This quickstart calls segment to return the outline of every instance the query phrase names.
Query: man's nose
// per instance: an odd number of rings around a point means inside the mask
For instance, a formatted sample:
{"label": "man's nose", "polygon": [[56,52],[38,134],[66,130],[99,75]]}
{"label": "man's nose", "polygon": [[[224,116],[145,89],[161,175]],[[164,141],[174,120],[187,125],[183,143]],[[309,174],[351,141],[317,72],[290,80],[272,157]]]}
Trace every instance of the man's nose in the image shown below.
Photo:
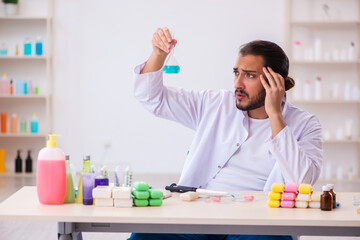
{"label": "man's nose", "polygon": [[234,85],[235,89],[244,89],[245,87],[243,79],[244,78],[240,75],[236,77],[234,81]]}

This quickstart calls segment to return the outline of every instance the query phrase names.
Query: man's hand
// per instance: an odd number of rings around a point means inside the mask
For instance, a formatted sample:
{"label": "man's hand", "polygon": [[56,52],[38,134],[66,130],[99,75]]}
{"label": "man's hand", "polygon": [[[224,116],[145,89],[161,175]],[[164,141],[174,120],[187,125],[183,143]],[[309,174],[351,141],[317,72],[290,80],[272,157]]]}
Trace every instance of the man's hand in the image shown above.
{"label": "man's hand", "polygon": [[284,79],[280,74],[276,73],[269,67],[264,67],[263,70],[264,73],[268,82],[265,79],[264,75],[260,75],[261,82],[264,87],[266,92],[265,103],[265,111],[269,117],[272,131],[272,136],[273,138],[287,125],[282,115],[282,110],[281,108],[282,100],[285,94],[285,83]]}
{"label": "man's hand", "polygon": [[152,72],[160,70],[164,64],[166,58],[169,53],[170,53],[171,47],[175,47],[177,43],[177,40],[173,39],[172,38],[169,29],[165,27],[161,28],[158,28],[154,34],[153,33],[152,43],[153,51],[145,66],[141,72],[141,74],[149,72]]}

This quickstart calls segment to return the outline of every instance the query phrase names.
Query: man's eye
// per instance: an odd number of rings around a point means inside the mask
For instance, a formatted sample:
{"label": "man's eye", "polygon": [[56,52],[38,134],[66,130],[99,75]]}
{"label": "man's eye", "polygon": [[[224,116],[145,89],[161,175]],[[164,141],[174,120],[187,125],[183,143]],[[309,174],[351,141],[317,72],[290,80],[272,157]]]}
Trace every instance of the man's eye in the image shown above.
{"label": "man's eye", "polygon": [[250,73],[247,73],[247,77],[250,78],[255,78],[255,75]]}
{"label": "man's eye", "polygon": [[234,75],[237,76],[239,75],[239,72],[237,71],[233,71]]}

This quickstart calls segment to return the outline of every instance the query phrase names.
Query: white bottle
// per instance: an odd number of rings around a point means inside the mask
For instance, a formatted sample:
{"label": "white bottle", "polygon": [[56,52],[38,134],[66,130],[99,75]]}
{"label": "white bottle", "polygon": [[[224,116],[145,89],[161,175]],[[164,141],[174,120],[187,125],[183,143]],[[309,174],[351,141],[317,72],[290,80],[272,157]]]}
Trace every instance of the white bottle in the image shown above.
{"label": "white bottle", "polygon": [[332,98],[335,100],[339,98],[339,90],[338,90],[339,88],[337,83],[333,83],[331,93]]}
{"label": "white bottle", "polygon": [[348,51],[347,56],[349,61],[351,61],[355,60],[355,43],[353,42],[351,42],[348,48]]}
{"label": "white bottle", "polygon": [[303,91],[304,100],[310,100],[311,98],[311,94],[310,90],[311,92],[310,81],[308,80],[306,80],[304,86],[304,93]]}
{"label": "white bottle", "polygon": [[302,45],[300,41],[295,41],[293,47],[293,60],[298,61],[299,61],[303,60],[303,54],[304,56],[302,49]]}
{"label": "white bottle", "polygon": [[314,42],[314,50],[315,54],[314,55],[315,61],[321,61],[322,59],[322,44],[320,39],[318,38],[316,38]]}
{"label": "white bottle", "polygon": [[350,101],[351,99],[351,86],[349,82],[347,81],[344,86],[344,100],[346,101]]}
{"label": "white bottle", "polygon": [[315,100],[321,100],[321,78],[319,77],[317,77],[315,81]]}

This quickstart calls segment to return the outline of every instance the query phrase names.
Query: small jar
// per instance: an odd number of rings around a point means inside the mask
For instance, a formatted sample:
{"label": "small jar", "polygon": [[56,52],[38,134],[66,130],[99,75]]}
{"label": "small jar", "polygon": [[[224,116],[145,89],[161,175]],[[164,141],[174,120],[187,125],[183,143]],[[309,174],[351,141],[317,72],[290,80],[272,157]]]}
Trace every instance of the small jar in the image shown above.
{"label": "small jar", "polygon": [[334,184],[327,184],[327,185],[330,189],[330,194],[332,195],[333,201],[333,208],[336,208],[336,193],[332,190],[334,190]]}

